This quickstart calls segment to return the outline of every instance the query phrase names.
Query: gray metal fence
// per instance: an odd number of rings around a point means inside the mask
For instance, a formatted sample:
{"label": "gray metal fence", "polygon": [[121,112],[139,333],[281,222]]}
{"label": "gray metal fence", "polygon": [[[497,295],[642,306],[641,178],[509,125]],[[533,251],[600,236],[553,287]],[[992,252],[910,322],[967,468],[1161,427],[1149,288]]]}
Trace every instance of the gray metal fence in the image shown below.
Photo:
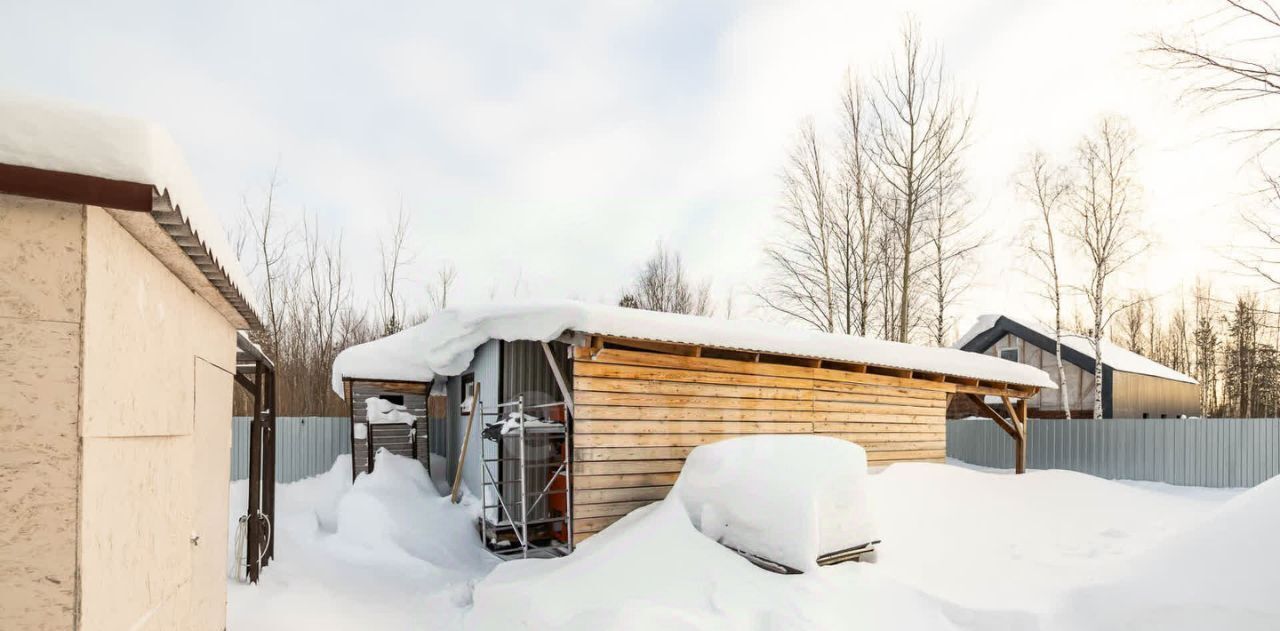
{"label": "gray metal fence", "polygon": [[[1068,469],[1110,479],[1157,481],[1180,485],[1214,487],[1250,487],[1280,473],[1280,419],[1102,419],[1045,420],[1033,419],[1029,422],[1028,467],[1034,469]],[[1014,463],[1013,440],[992,422],[984,419],[947,420],[947,455],[971,464],[1000,468],[1012,468]]]}
{"label": "gray metal fence", "polygon": [[[287,483],[328,471],[338,455],[351,453],[350,423],[347,417],[278,417],[276,443],[276,479],[278,483]],[[249,417],[233,417],[233,437],[231,457],[231,479],[236,480],[248,478]]]}

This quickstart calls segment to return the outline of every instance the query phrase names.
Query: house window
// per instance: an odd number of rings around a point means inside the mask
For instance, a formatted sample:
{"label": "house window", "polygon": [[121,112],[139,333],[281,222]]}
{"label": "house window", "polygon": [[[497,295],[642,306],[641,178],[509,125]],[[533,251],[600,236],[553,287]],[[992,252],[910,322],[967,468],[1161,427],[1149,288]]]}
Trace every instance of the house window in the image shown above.
{"label": "house window", "polygon": [[1015,347],[1011,348],[999,349],[999,357],[1002,359],[1015,362],[1019,362],[1019,349]]}

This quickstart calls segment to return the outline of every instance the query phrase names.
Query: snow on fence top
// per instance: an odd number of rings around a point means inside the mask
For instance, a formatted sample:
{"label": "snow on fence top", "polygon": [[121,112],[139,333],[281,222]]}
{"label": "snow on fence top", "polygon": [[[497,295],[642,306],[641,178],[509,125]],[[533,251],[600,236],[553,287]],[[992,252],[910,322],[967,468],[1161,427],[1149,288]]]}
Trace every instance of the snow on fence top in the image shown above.
{"label": "snow on fence top", "polygon": [[165,199],[179,215],[216,266],[256,316],[257,308],[251,284],[227,240],[217,217],[204,206],[198,187],[175,142],[165,130],[148,122],[104,113],[61,102],[0,93],[0,164],[92,177],[151,186],[156,197]]}
{"label": "snow on fence top", "polygon": [[[1103,364],[1119,371],[1140,374],[1193,384],[1199,383],[1196,379],[1136,353],[1132,352],[1104,339],[1102,343]],[[1031,330],[1052,340],[1054,336],[1052,329],[1029,319],[1017,318],[1002,314],[985,314],[980,316],[974,326],[954,344],[956,348],[962,347],[983,333],[995,327],[1001,317],[1011,322]],[[1078,352],[1091,359],[1096,359],[1091,339],[1083,335],[1064,331],[1061,340],[1064,347]]]}
{"label": "snow on fence top", "polygon": [[490,339],[550,341],[571,332],[841,361],[1046,388],[1056,387],[1047,374],[1038,368],[950,348],[937,348],[801,329],[774,324],[665,313],[571,301],[493,304],[445,309],[423,323],[387,337],[343,350],[334,361],[331,386],[341,397],[343,378],[382,380],[431,381],[435,375],[458,375],[470,365],[476,349]]}

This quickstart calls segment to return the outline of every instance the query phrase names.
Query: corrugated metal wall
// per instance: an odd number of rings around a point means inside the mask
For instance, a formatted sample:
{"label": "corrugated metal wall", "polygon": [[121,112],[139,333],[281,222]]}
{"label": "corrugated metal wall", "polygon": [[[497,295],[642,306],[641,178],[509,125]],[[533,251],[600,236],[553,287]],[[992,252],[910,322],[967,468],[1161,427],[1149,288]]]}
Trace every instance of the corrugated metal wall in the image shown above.
{"label": "corrugated metal wall", "polygon": [[[287,483],[328,471],[338,455],[351,453],[349,420],[345,417],[277,417],[277,429],[276,478],[278,483]],[[249,417],[234,417],[231,459],[231,480],[247,479],[248,471]]]}
{"label": "corrugated metal wall", "polygon": [[[1115,419],[1031,420],[1029,426],[1028,466],[1033,469],[1068,469],[1110,479],[1145,480],[1181,485],[1213,487],[1247,487],[1256,485],[1280,473],[1280,419]],[[989,419],[961,419],[947,421],[947,455],[968,463],[997,468],[1013,468],[1013,441]]]}

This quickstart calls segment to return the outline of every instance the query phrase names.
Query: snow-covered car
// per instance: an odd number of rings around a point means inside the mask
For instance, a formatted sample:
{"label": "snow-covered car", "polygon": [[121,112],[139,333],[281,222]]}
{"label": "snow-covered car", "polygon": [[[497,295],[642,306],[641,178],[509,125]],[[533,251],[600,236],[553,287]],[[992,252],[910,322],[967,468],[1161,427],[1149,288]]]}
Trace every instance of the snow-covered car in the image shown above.
{"label": "snow-covered car", "polygon": [[759,435],[731,439],[697,447],[689,455],[671,495],[683,504],[694,526],[705,535],[737,551],[763,567],[789,573],[809,571],[821,566],[871,554],[879,541],[865,490],[867,463],[865,450],[856,444],[835,438],[809,435]]}

